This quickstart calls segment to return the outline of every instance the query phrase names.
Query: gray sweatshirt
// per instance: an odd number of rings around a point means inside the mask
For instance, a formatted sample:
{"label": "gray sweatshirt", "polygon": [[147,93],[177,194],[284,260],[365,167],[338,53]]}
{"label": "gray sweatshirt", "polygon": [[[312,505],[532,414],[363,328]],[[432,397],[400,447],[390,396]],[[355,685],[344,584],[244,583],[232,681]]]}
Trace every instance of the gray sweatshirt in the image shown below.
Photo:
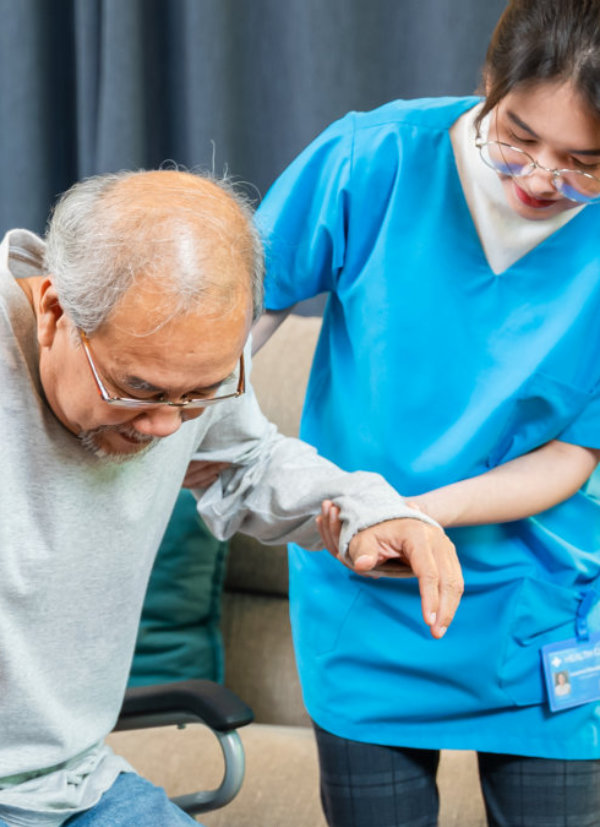
{"label": "gray sweatshirt", "polygon": [[321,547],[314,520],[324,498],[333,499],[342,508],[344,547],[357,530],[385,519],[417,515],[377,474],[343,472],[300,441],[281,436],[260,412],[251,386],[243,397],[208,409],[145,454],[121,465],[99,459],[84,450],[78,439],[61,425],[46,403],[40,383],[34,314],[15,278],[40,274],[44,243],[31,233],[19,229],[8,234],[0,247],[0,434],[0,819],[11,825],[60,825],[73,814],[94,805],[127,764],[102,743],[115,724],[125,690],[145,591],[152,564],[191,457],[232,462],[232,466],[207,491],[196,491],[199,512],[216,535],[223,539],[240,530],[268,543],[297,542],[310,550]]}

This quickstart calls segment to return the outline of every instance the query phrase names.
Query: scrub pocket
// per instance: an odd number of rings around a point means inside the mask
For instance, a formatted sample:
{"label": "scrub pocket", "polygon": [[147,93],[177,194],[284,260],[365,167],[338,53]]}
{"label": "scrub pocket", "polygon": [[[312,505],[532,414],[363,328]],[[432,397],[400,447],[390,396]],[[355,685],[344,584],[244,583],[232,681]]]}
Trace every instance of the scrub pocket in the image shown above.
{"label": "scrub pocket", "polygon": [[546,644],[575,636],[575,618],[583,590],[576,588],[568,588],[545,581],[526,577],[517,592],[513,607],[513,617],[509,628],[500,670],[500,686],[515,705],[522,706],[544,703],[547,698],[543,679],[540,650]]}
{"label": "scrub pocket", "polygon": [[572,386],[538,371],[527,380],[517,394],[508,404],[506,423],[496,444],[488,456],[486,465],[491,468],[530,451],[556,438],[576,419],[593,397],[591,393]]}
{"label": "scrub pocket", "polygon": [[291,543],[289,549],[289,582],[290,612],[294,639],[298,650],[310,652],[312,657],[326,654],[334,650],[362,589],[362,578],[347,571],[327,552],[309,552]]}

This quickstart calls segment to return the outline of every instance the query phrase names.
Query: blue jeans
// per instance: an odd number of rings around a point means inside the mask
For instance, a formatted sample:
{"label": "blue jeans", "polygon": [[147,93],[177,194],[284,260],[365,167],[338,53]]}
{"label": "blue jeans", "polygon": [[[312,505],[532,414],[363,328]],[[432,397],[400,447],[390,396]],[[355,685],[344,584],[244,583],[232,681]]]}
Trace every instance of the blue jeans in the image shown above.
{"label": "blue jeans", "polygon": [[197,827],[198,823],[171,802],[163,789],[155,786],[135,773],[122,773],[94,807],[68,820],[63,827],[141,827],[174,827],[193,824]]}
{"label": "blue jeans", "polygon": [[[340,738],[315,725],[321,773],[321,799],[328,827],[437,827],[439,806],[436,777],[439,760],[439,751],[374,745]],[[480,778],[489,827],[600,827],[600,760],[569,761],[480,753],[478,757]]]}
{"label": "blue jeans", "polygon": [[[178,827],[184,825],[199,827],[198,823],[171,802],[162,788],[157,787],[134,773],[129,772],[120,774],[110,789],[105,792],[98,803],[91,808],[70,818],[64,823],[63,827]],[[0,827],[7,827],[6,823],[0,819]]]}

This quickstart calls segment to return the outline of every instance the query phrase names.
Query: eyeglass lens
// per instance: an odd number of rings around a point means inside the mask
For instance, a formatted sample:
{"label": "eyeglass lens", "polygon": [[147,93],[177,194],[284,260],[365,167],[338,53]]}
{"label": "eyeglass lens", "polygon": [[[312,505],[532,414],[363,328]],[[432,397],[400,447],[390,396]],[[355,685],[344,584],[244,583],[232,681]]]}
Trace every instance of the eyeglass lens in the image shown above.
{"label": "eyeglass lens", "polygon": [[[532,174],[537,166],[535,160],[523,151],[500,142],[490,141],[480,147],[480,152],[485,163],[500,174],[515,177],[524,177]],[[600,197],[600,180],[576,170],[560,170],[553,174],[553,183],[557,190],[566,197],[577,202],[584,203]]]}
{"label": "eyeglass lens", "polygon": [[[240,379],[240,369],[239,366],[231,376],[224,380],[215,392],[205,398],[191,398],[183,407],[187,410],[193,410],[200,409],[211,406],[221,401],[235,396],[238,390]],[[114,397],[109,400],[114,407],[121,407],[131,409],[153,407],[162,403],[152,400],[139,400],[132,398]]]}

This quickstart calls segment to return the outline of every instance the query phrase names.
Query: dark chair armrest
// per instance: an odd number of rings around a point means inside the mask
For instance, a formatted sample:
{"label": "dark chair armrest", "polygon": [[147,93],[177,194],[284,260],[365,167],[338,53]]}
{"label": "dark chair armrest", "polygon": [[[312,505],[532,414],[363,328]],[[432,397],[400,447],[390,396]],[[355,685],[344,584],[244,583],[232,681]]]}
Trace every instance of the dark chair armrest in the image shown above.
{"label": "dark chair armrest", "polygon": [[230,690],[219,684],[206,680],[193,679],[179,682],[131,688],[127,691],[115,730],[122,730],[181,723],[202,722],[218,732],[229,732],[252,722],[254,716],[252,710]]}
{"label": "dark chair armrest", "polygon": [[182,795],[171,800],[181,808],[191,814],[201,813],[224,806],[233,799],[241,787],[244,777],[245,763],[243,746],[236,729],[253,722],[253,711],[232,692],[222,685],[206,680],[188,680],[179,682],[131,688],[127,692],[115,730],[130,730],[175,724],[182,727],[189,723],[204,724],[212,729],[219,742],[223,755],[225,768],[222,781],[217,789]]}

